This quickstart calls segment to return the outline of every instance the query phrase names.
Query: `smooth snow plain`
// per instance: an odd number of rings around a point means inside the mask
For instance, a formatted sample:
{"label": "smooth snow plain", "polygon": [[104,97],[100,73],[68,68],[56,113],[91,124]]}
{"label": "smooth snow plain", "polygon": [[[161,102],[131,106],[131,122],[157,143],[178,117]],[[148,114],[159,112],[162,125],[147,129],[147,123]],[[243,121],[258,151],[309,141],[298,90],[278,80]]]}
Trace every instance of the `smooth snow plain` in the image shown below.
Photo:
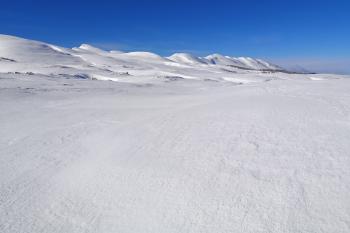
{"label": "smooth snow plain", "polygon": [[[145,52],[124,53],[116,51],[108,52],[86,45],[74,50],[9,36],[0,36],[0,184],[0,233],[20,232],[51,233],[59,232],[178,233],[184,232],[223,233],[239,232],[246,233],[349,233],[350,227],[350,78],[346,76],[322,74],[291,74],[255,69],[240,69],[227,63],[213,64],[206,59],[180,54],[173,55],[174,61]],[[277,66],[266,64],[272,69]]]}

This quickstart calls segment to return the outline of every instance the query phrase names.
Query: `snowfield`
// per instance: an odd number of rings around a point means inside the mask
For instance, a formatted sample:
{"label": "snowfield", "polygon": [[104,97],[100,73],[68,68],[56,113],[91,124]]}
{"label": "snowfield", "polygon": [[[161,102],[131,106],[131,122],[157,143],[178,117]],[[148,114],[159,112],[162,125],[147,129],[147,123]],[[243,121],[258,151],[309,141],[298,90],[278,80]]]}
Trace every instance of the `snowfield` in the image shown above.
{"label": "snowfield", "polygon": [[182,233],[229,233],[233,232],[252,233],[349,233],[350,227],[350,77],[324,74],[291,74],[274,65],[258,59],[246,58],[233,58],[216,54],[201,58],[179,53],[166,58],[147,52],[122,53],[118,51],[108,52],[86,45],[71,49],[9,36],[1,35],[0,41],[0,232],[50,233],[63,232]]}

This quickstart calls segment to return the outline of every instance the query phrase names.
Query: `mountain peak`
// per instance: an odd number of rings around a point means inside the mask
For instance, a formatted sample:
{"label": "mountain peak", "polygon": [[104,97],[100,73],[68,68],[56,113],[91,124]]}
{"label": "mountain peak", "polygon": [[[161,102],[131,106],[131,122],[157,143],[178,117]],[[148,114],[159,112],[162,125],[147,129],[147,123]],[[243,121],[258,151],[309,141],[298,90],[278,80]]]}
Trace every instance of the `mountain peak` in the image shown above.
{"label": "mountain peak", "polygon": [[175,62],[189,64],[205,64],[207,63],[200,58],[188,53],[174,53],[174,54],[168,57],[167,58]]}
{"label": "mountain peak", "polygon": [[85,44],[81,44],[78,48],[72,48],[75,50],[82,50],[91,52],[96,53],[107,53],[107,51],[100,49],[89,44],[83,43]]}

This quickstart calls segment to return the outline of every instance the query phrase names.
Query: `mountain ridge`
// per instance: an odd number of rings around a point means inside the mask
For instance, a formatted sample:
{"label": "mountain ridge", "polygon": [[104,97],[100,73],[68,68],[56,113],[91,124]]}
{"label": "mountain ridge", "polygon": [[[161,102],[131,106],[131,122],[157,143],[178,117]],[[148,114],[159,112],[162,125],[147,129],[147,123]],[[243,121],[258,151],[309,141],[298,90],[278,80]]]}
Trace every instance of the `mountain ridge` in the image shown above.
{"label": "mountain ridge", "polygon": [[215,80],[233,80],[228,77],[236,73],[274,73],[278,72],[289,73],[295,73],[263,60],[247,57],[233,57],[216,53],[203,57],[198,57],[188,53],[175,53],[168,57],[164,57],[151,52],[137,51],[128,52],[118,51],[107,51],[88,44],[81,44],[79,47],[67,48],[48,43],[7,35],[0,34],[0,72],[34,73],[48,75],[63,75],[95,78],[96,79],[118,81],[124,80],[124,74],[128,74],[128,80],[132,82],[129,76],[146,77],[147,79],[158,77],[179,77],[191,79],[202,80],[212,79]]}

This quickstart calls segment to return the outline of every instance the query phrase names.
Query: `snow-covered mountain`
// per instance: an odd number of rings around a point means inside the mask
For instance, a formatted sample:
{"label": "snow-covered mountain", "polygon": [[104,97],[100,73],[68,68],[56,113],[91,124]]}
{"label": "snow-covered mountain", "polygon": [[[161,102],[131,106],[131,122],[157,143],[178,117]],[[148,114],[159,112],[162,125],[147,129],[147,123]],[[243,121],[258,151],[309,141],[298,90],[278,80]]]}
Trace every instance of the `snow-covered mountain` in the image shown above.
{"label": "snow-covered mountain", "polygon": [[280,67],[276,65],[272,64],[269,63],[260,59],[255,59],[248,57],[237,57],[224,56],[220,54],[213,54],[206,57],[205,57],[210,63],[218,65],[223,65],[230,66],[243,69],[254,70],[264,70],[269,71],[267,70],[276,71],[283,71],[283,68]]}
{"label": "snow-covered mountain", "polygon": [[72,50],[36,41],[28,40],[16,37],[5,35],[0,35],[0,57],[4,59],[10,59],[19,64],[47,65],[50,64],[75,64],[81,62],[79,59],[71,55]]}
{"label": "snow-covered mountain", "polygon": [[176,53],[168,57],[162,57],[156,54],[148,52],[134,52],[106,51],[87,44],[72,48],[66,48],[42,42],[36,41],[5,35],[0,35],[0,72],[27,72],[48,75],[70,75],[83,74],[87,77],[98,79],[103,79],[124,81],[131,76],[145,76],[149,77],[168,76],[177,76],[185,78],[200,79],[205,79],[209,77],[217,80],[221,80],[232,73],[263,72],[283,72],[282,68],[259,59],[247,58],[241,57],[237,58],[215,54],[204,57],[197,57],[187,53]]}
{"label": "snow-covered mountain", "polygon": [[200,65],[207,64],[209,63],[205,60],[199,57],[194,56],[188,53],[176,53],[172,55],[167,58],[175,62],[184,64],[193,65]]}

